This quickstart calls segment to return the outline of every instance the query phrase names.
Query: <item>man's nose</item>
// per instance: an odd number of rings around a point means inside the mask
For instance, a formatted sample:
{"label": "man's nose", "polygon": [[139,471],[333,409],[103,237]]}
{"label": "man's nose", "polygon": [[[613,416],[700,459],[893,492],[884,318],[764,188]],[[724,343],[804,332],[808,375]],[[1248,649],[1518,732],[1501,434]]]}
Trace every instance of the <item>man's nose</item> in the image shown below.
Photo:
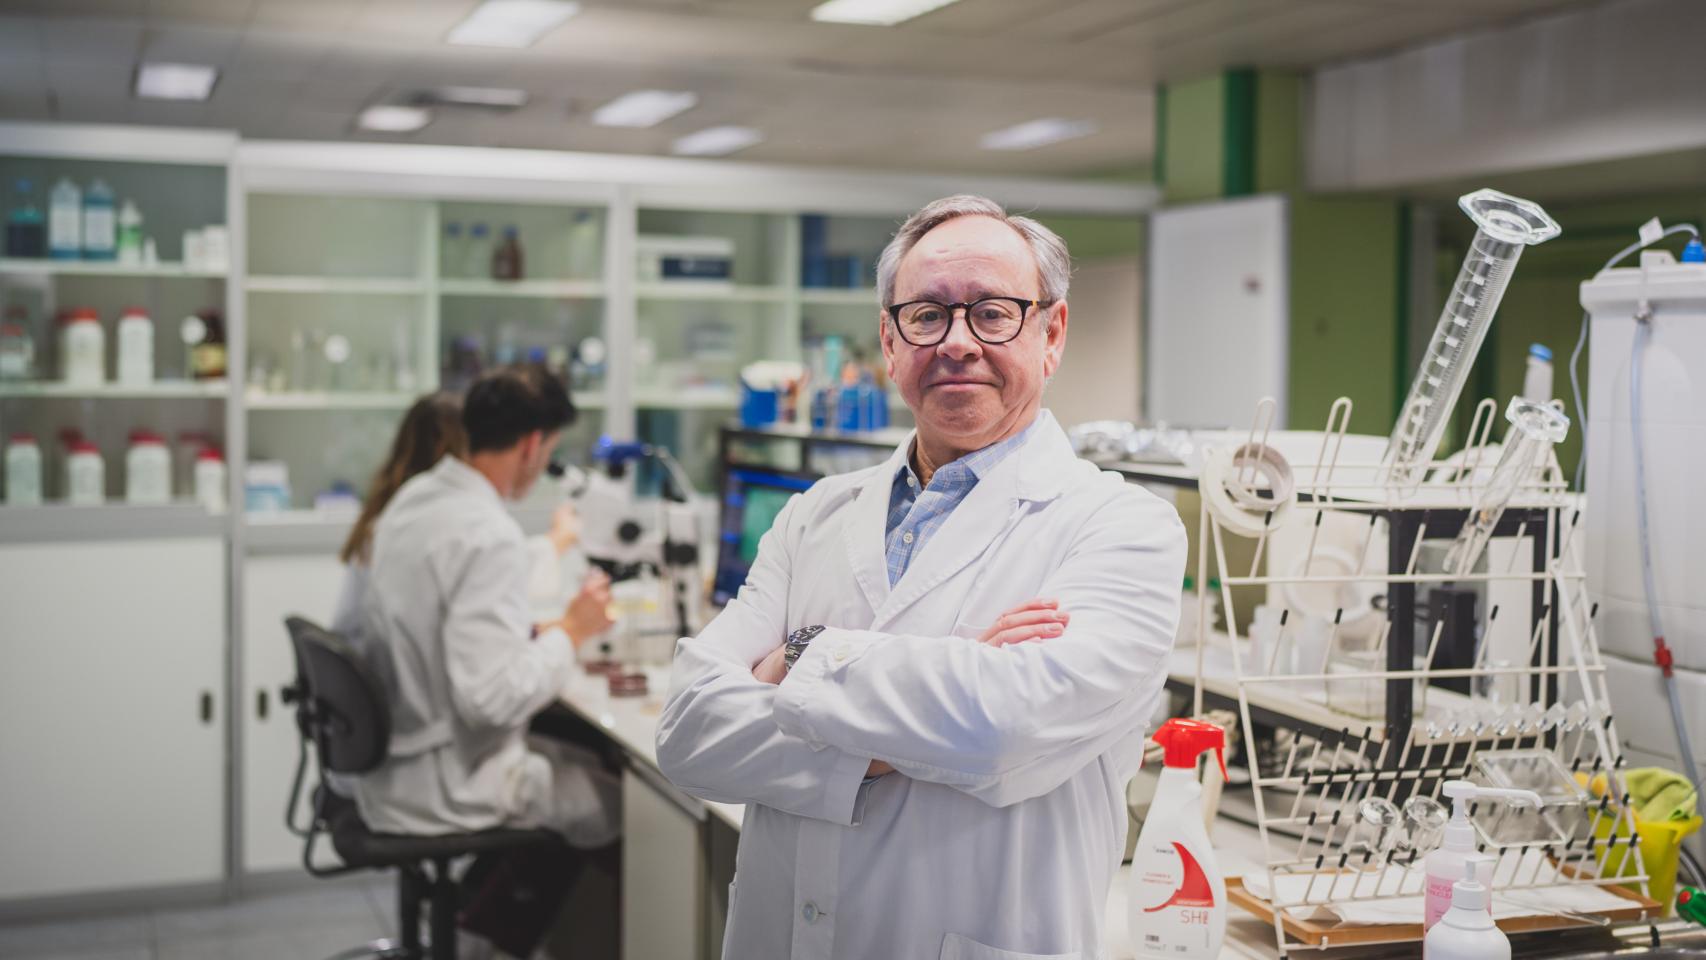
{"label": "man's nose", "polygon": [[968,310],[961,309],[954,312],[951,316],[947,335],[937,346],[938,355],[944,358],[960,361],[976,359],[982,354],[982,343],[972,334]]}

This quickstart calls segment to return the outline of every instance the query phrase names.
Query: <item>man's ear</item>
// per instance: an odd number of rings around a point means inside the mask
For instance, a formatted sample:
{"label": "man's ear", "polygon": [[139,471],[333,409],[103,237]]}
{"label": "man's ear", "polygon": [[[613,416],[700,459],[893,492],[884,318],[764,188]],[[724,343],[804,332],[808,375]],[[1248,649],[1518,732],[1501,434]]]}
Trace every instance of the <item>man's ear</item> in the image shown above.
{"label": "man's ear", "polygon": [[1063,300],[1051,306],[1049,312],[1051,319],[1044,331],[1045,341],[1043,364],[1044,379],[1052,377],[1057,370],[1063,357],[1065,347],[1068,312],[1067,302]]}

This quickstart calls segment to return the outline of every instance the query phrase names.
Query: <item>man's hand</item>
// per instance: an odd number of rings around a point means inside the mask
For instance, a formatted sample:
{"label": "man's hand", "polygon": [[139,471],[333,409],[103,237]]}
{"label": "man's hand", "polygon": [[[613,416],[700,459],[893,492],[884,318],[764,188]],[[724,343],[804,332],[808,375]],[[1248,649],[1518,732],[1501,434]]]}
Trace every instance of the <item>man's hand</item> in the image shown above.
{"label": "man's hand", "polygon": [[998,647],[1010,644],[1056,637],[1062,634],[1071,617],[1067,612],[1059,610],[1058,600],[1038,598],[1027,602],[1006,612],[994,621],[979,638],[980,642]]}
{"label": "man's hand", "polygon": [[593,569],[586,576],[577,595],[568,604],[561,626],[577,648],[587,639],[608,629],[614,622],[610,612],[611,596],[609,577],[601,570]]}
{"label": "man's hand", "polygon": [[564,500],[553,512],[551,524],[547,537],[556,553],[561,556],[580,541],[581,524],[577,513],[572,503]]}
{"label": "man's hand", "polygon": [[754,667],[752,672],[755,678],[763,682],[773,684],[780,684],[787,674],[787,670],[784,656],[786,649],[786,645],[779,645]]}

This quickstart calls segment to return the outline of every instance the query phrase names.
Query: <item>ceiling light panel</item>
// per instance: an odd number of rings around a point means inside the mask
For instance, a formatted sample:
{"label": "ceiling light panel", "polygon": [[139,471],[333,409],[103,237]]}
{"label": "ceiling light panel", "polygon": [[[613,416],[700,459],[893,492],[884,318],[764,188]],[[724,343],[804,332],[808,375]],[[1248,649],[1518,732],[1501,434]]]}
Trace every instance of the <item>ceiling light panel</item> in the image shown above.
{"label": "ceiling light panel", "polygon": [[672,144],[672,153],[688,156],[718,156],[730,154],[754,145],[763,140],[762,132],[752,128],[739,126],[719,126],[702,130],[677,139]]}
{"label": "ceiling light panel", "polygon": [[511,48],[525,48],[533,45],[544,35],[562,24],[579,12],[580,4],[569,0],[485,0],[452,29],[445,39],[450,44]]}
{"label": "ceiling light panel", "polygon": [[420,107],[396,105],[380,105],[367,108],[359,115],[358,124],[362,129],[381,132],[396,133],[404,133],[420,130],[430,123],[432,118],[431,111]]}
{"label": "ceiling light panel", "polygon": [[1093,121],[1058,118],[1042,118],[987,133],[980,140],[980,145],[984,150],[1005,151],[1025,151],[1068,140],[1080,138],[1095,133],[1098,128]]}
{"label": "ceiling light panel", "polygon": [[892,26],[949,5],[957,0],[827,0],[811,10],[811,18],[816,21],[870,25]]}
{"label": "ceiling light panel", "polygon": [[213,66],[178,63],[143,63],[137,70],[135,82],[135,95],[142,98],[185,101],[204,101],[208,99],[217,80],[218,70]]}
{"label": "ceiling light panel", "polygon": [[698,103],[698,95],[689,91],[641,90],[623,95],[599,108],[592,115],[593,122],[601,126],[616,127],[645,128],[653,126],[690,109]]}

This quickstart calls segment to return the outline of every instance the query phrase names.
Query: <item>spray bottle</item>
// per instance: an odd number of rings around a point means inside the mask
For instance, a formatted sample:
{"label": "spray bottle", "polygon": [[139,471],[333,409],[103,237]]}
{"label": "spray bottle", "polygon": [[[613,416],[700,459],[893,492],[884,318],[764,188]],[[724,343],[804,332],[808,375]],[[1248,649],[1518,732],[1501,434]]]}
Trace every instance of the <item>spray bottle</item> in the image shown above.
{"label": "spray bottle", "polygon": [[1508,937],[1496,925],[1490,915],[1491,896],[1489,886],[1478,877],[1483,869],[1490,872],[1494,858],[1484,855],[1473,855],[1463,860],[1463,874],[1454,884],[1450,909],[1424,937],[1423,960],[1510,960],[1512,954]]}
{"label": "spray bottle", "polygon": [[[1465,865],[1473,860],[1477,865],[1477,880],[1490,890],[1493,880],[1493,859],[1483,857],[1477,858],[1476,831],[1468,816],[1468,803],[1477,798],[1498,798],[1527,803],[1539,808],[1542,802],[1538,794],[1531,790],[1483,787],[1466,780],[1451,780],[1443,784],[1441,792],[1453,802],[1453,816],[1444,829],[1441,845],[1427,856],[1424,862],[1425,879],[1425,906],[1424,929],[1430,929],[1451,909],[1454,885],[1464,877]],[[1485,906],[1490,914],[1490,896]]]}
{"label": "spray bottle", "polygon": [[1191,719],[1168,719],[1152,737],[1164,750],[1164,767],[1134,853],[1128,907],[1128,927],[1138,958],[1167,957],[1184,960],[1219,957],[1227,919],[1224,883],[1210,844],[1201,809],[1202,789],[1196,778],[1196,760],[1201,753],[1213,748],[1224,778],[1224,731],[1216,725]]}

